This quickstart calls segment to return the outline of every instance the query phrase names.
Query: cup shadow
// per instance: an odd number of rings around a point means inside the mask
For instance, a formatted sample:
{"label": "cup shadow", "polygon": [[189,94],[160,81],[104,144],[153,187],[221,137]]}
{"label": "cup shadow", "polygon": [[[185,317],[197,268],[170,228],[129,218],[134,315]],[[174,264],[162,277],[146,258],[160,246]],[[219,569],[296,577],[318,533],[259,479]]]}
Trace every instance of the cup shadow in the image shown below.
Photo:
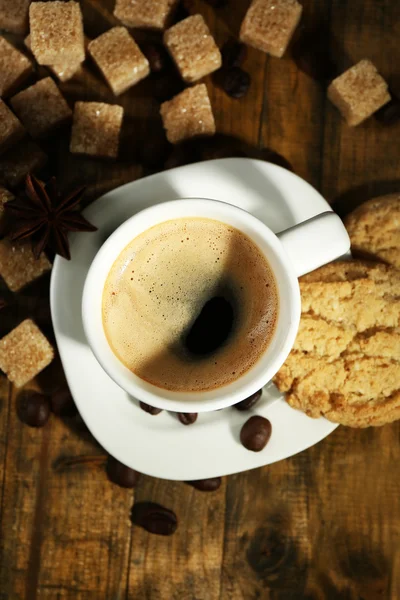
{"label": "cup shadow", "polygon": [[[281,221],[287,223],[286,228],[297,224],[295,216],[288,206],[283,195],[273,182],[265,178],[260,170],[255,163],[243,164],[233,164],[221,163],[221,169],[226,172],[231,179],[237,182],[237,185],[242,187],[245,205],[244,208],[254,216],[260,220],[267,223],[274,232],[278,232],[281,228]],[[258,196],[260,202],[248,201],[246,197],[246,192],[250,187],[252,191],[252,198]]]}

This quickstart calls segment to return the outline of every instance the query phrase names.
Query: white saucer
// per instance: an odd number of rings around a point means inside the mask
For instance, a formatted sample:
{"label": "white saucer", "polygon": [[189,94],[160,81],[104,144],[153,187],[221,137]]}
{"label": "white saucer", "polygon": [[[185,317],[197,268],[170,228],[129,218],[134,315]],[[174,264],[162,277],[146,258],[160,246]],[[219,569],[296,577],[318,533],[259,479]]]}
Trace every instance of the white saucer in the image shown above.
{"label": "white saucer", "polygon": [[[277,232],[331,208],[315,189],[291,172],[272,164],[255,160],[238,158],[215,160],[182,167],[154,175],[125,185],[107,194],[92,204],[85,212],[85,216],[98,227],[97,233],[71,235],[71,262],[57,257],[54,264],[51,282],[51,309],[56,339],[70,389],[80,412],[90,431],[103,447],[120,461],[142,473],[171,480],[193,480],[234,473],[269,464],[289,457],[319,442],[335,429],[336,425],[322,418],[317,420],[289,407],[272,383],[265,388],[262,399],[253,411],[241,412],[231,408],[216,412],[200,414],[196,423],[190,426],[183,426],[174,415],[164,412],[155,417],[142,411],[136,402],[112,381],[99,365],[86,342],[81,319],[81,302],[83,285],[90,263],[103,242],[119,225],[136,212],[153,204],[178,198],[199,197],[221,200],[238,206],[252,213]],[[258,453],[249,452],[240,444],[239,433],[242,425],[253,413],[269,417],[273,430],[272,437],[264,450]]]}

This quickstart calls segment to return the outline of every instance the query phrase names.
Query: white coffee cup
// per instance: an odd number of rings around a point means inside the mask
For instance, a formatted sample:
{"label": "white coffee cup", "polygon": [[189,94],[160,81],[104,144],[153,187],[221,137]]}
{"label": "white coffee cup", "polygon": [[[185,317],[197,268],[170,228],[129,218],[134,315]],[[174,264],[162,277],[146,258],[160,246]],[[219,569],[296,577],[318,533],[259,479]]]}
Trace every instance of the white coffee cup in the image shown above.
{"label": "white coffee cup", "polygon": [[[211,199],[181,199],[155,205],[136,214],[120,226],[106,241],[95,256],[86,279],[83,294],[82,309],[83,323],[88,342],[99,363],[112,379],[131,396],[152,406],[178,412],[206,412],[230,406],[250,396],[270,381],[285,361],[295,341],[300,321],[301,305],[298,277],[319,267],[347,253],[350,247],[349,237],[339,217],[330,210],[276,235],[263,223],[247,212],[233,205]],[[151,227],[166,221],[185,217],[190,218],[200,217],[213,219],[235,227],[251,238],[265,256],[274,273],[279,294],[279,307],[277,325],[271,342],[254,366],[235,381],[225,386],[207,392],[178,392],[162,389],[141,379],[127,368],[112,351],[105,334],[102,318],[102,299],[105,282],[113,264],[125,247],[136,237]]]}

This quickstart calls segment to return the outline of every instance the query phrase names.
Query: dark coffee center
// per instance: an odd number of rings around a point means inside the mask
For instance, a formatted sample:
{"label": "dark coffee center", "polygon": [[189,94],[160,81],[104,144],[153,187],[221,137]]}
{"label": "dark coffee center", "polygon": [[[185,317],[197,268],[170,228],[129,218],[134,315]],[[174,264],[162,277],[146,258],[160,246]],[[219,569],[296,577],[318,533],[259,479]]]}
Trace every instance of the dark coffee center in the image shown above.
{"label": "dark coffee center", "polygon": [[204,306],[184,339],[185,348],[193,355],[199,356],[203,355],[207,355],[218,349],[228,338],[232,330],[234,322],[234,312],[232,304],[226,298],[221,296],[217,296],[210,299]]}

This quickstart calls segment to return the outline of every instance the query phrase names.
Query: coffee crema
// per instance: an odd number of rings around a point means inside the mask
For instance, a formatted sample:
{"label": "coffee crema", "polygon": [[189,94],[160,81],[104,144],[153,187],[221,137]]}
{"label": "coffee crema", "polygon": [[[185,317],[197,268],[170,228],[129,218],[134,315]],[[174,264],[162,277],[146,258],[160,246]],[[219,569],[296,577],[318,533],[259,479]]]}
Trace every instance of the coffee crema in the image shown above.
{"label": "coffee crema", "polygon": [[265,351],[273,336],[277,319],[279,299],[275,280],[269,264],[255,243],[234,227],[209,218],[179,218],[156,225],[132,240],[115,261],[106,280],[102,302],[104,331],[112,350],[122,363],[140,378],[164,389],[183,392],[195,392],[211,390],[227,385],[238,379],[254,365]]}

